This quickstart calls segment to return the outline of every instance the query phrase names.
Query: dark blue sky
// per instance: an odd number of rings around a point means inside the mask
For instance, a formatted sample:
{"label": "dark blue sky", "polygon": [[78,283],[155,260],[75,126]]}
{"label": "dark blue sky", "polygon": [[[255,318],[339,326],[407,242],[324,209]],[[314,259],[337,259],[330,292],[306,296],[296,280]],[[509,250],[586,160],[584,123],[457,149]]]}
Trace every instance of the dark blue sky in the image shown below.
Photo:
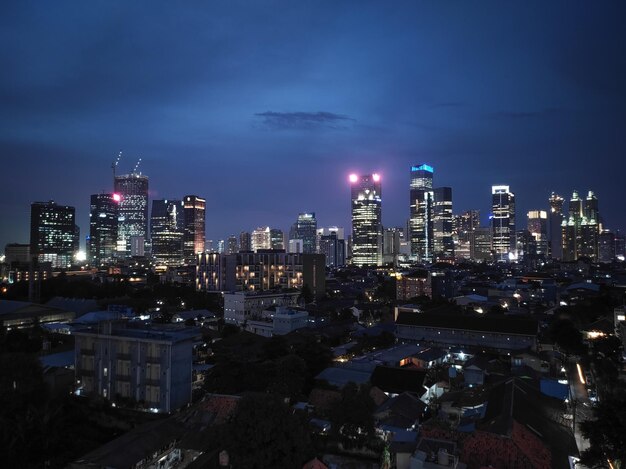
{"label": "dark blue sky", "polygon": [[478,207],[487,220],[491,184],[509,184],[517,196],[519,221],[525,223],[526,210],[546,207],[551,189],[569,198],[572,189],[596,191],[604,219],[609,228],[626,228],[624,180],[626,169],[626,7],[624,2],[387,2],[354,1],[214,2],[112,2],[1,2],[0,7],[0,149],[0,247],[9,242],[28,242],[29,203],[49,199],[76,206],[83,237],[88,231],[89,194],[111,189],[111,162],[120,149],[124,151],[119,170],[127,173],[141,155],[143,172],[150,176],[152,198],[175,198],[191,192],[207,198],[207,237],[215,239],[266,224],[287,229],[300,211],[316,211],[319,225],[350,226],[348,172],[380,172],[383,177],[383,224],[403,225],[408,215],[409,166],[426,161],[435,167],[435,185],[453,186],[455,212]]}

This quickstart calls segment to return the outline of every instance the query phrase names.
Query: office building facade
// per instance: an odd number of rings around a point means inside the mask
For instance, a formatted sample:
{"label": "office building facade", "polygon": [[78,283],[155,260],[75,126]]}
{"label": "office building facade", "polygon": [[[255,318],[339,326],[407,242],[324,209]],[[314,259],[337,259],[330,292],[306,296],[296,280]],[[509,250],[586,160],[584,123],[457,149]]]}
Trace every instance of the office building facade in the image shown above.
{"label": "office building facade", "polygon": [[178,200],[153,200],[152,204],[151,219],[151,231],[152,253],[154,259],[157,266],[179,266],[183,264],[184,209],[182,201]]}
{"label": "office building facade", "polygon": [[303,249],[303,253],[310,254],[316,253],[317,220],[316,222],[315,212],[307,212],[303,213],[300,213],[296,222],[293,226],[292,232],[290,234],[290,239],[298,239],[302,240]]}
{"label": "office building facade", "polygon": [[149,180],[147,176],[137,173],[115,176],[114,192],[120,195],[120,200],[118,206],[118,224],[117,255],[121,257],[129,257],[143,254],[148,236],[148,194]]}
{"label": "office building facade", "polygon": [[113,261],[116,256],[116,252],[118,232],[118,205],[120,201],[120,194],[105,194],[91,194],[90,203],[90,229],[88,245],[89,261],[96,266],[104,265]]}
{"label": "office building facade", "polygon": [[352,264],[360,267],[368,265],[381,265],[382,261],[382,205],[381,178],[379,174],[373,174],[359,176],[352,174],[349,179],[351,186],[352,232]]}
{"label": "office building facade", "polygon": [[186,264],[191,264],[196,262],[196,255],[205,251],[205,220],[206,200],[195,195],[188,195],[183,197],[184,211],[184,225],[183,248],[183,255]]}
{"label": "office building facade", "polygon": [[452,187],[440,187],[434,189],[433,208],[433,250],[434,258],[439,261],[447,261],[449,262],[454,260],[454,241],[453,236],[454,226],[454,222],[452,210]]}
{"label": "office building facade", "polygon": [[411,253],[411,257],[419,261],[428,261],[432,260],[434,247],[433,230],[433,206],[434,202],[433,181],[433,177],[434,171],[433,167],[427,164],[412,166],[410,172],[410,211],[409,222]]}
{"label": "office building facade", "polygon": [[497,261],[508,261],[515,251],[516,246],[515,235],[516,231],[515,214],[515,198],[508,185],[494,185],[492,188],[492,216],[491,220],[492,236],[492,250]]}
{"label": "office building facade", "polygon": [[31,204],[30,237],[30,256],[36,258],[38,262],[51,262],[53,268],[67,268],[72,264],[74,255],[78,251],[79,233],[75,220],[75,207],[59,205],[52,201],[48,202],[36,202]]}
{"label": "office building facade", "polygon": [[553,192],[552,192],[549,200],[550,211],[549,212],[549,229],[548,233],[549,237],[549,242],[550,256],[554,259],[562,259],[563,255],[562,230],[564,198]]}

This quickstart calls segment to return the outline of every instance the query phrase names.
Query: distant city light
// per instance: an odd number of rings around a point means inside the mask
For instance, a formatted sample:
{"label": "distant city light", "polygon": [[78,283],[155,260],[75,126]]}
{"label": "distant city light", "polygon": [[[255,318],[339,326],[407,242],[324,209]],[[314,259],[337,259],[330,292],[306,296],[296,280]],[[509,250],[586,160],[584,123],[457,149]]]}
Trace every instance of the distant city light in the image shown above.
{"label": "distant city light", "polygon": [[79,262],[83,262],[86,261],[87,257],[86,252],[84,251],[78,251],[75,256],[75,260]]}
{"label": "distant city light", "polygon": [[380,175],[376,173],[375,172],[372,176],[372,177],[374,181],[375,182],[379,182],[380,180]]}
{"label": "distant city light", "polygon": [[350,182],[352,183],[356,183],[358,180],[358,176],[355,174],[350,174],[349,179]]}
{"label": "distant city light", "polygon": [[120,202],[121,200],[121,195],[118,193],[114,193],[113,196],[113,200],[117,202]]}

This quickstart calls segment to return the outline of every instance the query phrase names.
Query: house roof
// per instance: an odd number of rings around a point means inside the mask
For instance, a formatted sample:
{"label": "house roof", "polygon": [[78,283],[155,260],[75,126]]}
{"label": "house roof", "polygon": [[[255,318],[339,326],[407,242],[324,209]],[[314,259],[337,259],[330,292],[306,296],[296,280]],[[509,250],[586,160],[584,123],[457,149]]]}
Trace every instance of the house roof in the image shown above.
{"label": "house roof", "polygon": [[[578,454],[576,443],[569,428],[555,422],[551,416],[563,414],[565,410],[561,401],[542,394],[538,388],[525,380],[518,378],[511,378],[494,387],[489,394],[487,408],[484,419],[479,428],[485,431],[508,437],[512,436],[515,424],[520,425],[538,438],[552,453],[552,467],[565,469],[569,467],[568,456]],[[523,450],[524,441],[516,441],[517,445]]]}
{"label": "house roof", "polygon": [[399,394],[405,392],[414,392],[421,396],[424,392],[423,384],[426,375],[425,371],[403,368],[398,368],[382,366],[377,366],[372,374],[370,380],[371,384],[378,387],[385,392]]}
{"label": "house roof", "polygon": [[357,384],[363,384],[369,381],[371,374],[370,372],[337,367],[331,367],[325,369],[315,377],[315,379],[327,381],[330,384],[342,388],[351,381]]}
{"label": "house roof", "polygon": [[378,417],[380,421],[393,426],[403,428],[408,428],[417,422],[427,408],[426,404],[412,394],[405,392],[395,397],[390,399],[381,405],[373,414]]}
{"label": "house roof", "polygon": [[538,320],[532,319],[511,317],[477,316],[454,314],[410,313],[399,313],[396,323],[398,325],[403,325],[444,329],[459,329],[470,330],[480,332],[492,332],[509,334],[537,336],[538,328]]}
{"label": "house roof", "polygon": [[78,317],[89,312],[98,310],[98,302],[93,299],[82,299],[58,297],[54,297],[45,304],[48,306],[68,311],[74,312],[77,318]]}

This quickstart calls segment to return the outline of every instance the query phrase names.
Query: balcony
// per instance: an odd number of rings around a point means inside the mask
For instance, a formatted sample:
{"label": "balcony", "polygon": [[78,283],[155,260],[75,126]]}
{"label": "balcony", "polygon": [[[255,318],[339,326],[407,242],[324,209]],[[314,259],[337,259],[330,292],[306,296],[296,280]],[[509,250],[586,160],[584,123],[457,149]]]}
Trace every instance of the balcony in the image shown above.
{"label": "balcony", "polygon": [[157,379],[145,379],[145,385],[149,386],[153,386],[160,387],[161,383],[161,380]]}
{"label": "balcony", "polygon": [[130,360],[131,358],[131,354],[129,353],[117,353],[116,356],[117,359],[122,360]]}
{"label": "balcony", "polygon": [[89,356],[95,356],[95,350],[91,349],[80,349],[80,355]]}
{"label": "balcony", "polygon": [[161,362],[161,356],[147,356],[145,361],[147,362],[145,363],[156,364],[160,364]]}

